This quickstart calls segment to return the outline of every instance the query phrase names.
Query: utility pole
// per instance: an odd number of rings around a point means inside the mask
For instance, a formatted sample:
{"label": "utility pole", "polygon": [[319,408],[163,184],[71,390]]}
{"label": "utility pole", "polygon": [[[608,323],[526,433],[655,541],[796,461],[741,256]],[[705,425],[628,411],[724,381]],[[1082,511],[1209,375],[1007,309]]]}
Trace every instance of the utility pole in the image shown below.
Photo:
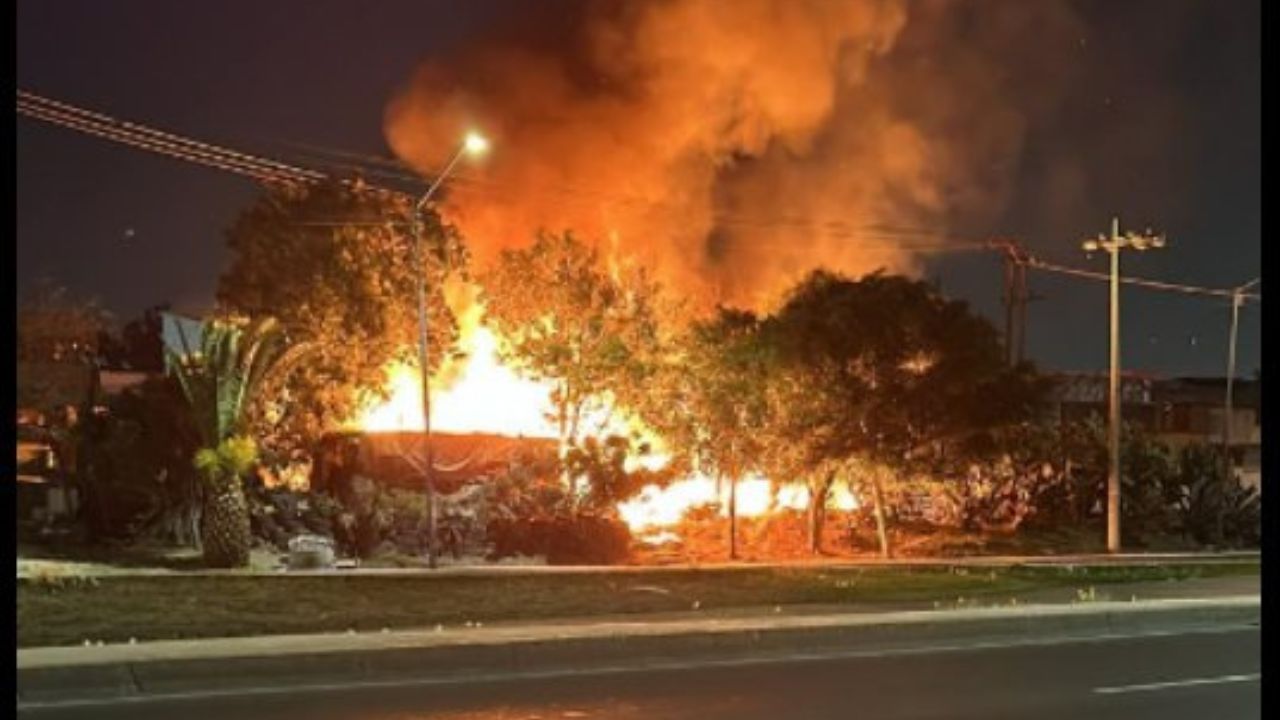
{"label": "utility pole", "polygon": [[1011,368],[1024,360],[1025,345],[1026,305],[1032,298],[1027,288],[1026,267],[1029,256],[1020,244],[1015,240],[998,239],[988,242],[989,246],[1001,252],[1004,259],[1004,289],[1002,301],[1005,306],[1005,331],[1004,340],[1006,355],[1006,362]]}
{"label": "utility pole", "polygon": [[1016,264],[1010,254],[1006,253],[1004,260],[1004,289],[1002,300],[1005,307],[1005,329],[1004,340],[1006,365],[1014,366],[1014,350],[1015,346],[1014,333],[1014,321],[1015,315],[1014,304],[1015,290],[1014,292]]}
{"label": "utility pole", "polygon": [[1228,358],[1223,427],[1223,438],[1224,454],[1228,478],[1234,471],[1234,463],[1232,457],[1233,435],[1232,431],[1233,409],[1233,389],[1236,359],[1238,332],[1239,312],[1244,300],[1244,292],[1262,280],[1256,278],[1232,290],[1231,316],[1229,337]]}
{"label": "utility pole", "polygon": [[1026,265],[1020,265],[1022,278],[1018,300],[1018,314],[1016,319],[1017,335],[1017,344],[1015,360],[1015,365],[1021,363],[1026,357],[1026,341],[1027,335],[1026,324],[1028,303],[1044,299],[1045,296],[1030,292],[1026,284]]}
{"label": "utility pole", "polygon": [[1108,446],[1109,464],[1107,486],[1107,550],[1111,553],[1118,553],[1121,548],[1120,521],[1121,487],[1120,478],[1120,436],[1121,414],[1120,382],[1119,269],[1120,252],[1125,248],[1141,251],[1165,247],[1164,236],[1155,236],[1148,230],[1143,234],[1130,233],[1120,234],[1118,217],[1112,221],[1111,234],[1109,238],[1103,235],[1083,242],[1082,247],[1088,254],[1101,250],[1110,254],[1110,307],[1108,415]]}

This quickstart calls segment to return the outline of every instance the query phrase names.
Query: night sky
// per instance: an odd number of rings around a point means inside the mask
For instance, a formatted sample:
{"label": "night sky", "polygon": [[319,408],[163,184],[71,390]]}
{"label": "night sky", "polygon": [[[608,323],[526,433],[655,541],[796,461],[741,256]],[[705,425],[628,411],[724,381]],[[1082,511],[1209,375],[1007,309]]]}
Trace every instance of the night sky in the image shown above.
{"label": "night sky", "polygon": [[[1105,271],[1105,257],[1084,258],[1079,241],[1107,229],[1114,213],[1128,229],[1165,230],[1171,246],[1161,252],[1123,257],[1126,274],[1213,287],[1235,286],[1260,275],[1260,2],[1118,0],[1075,4],[1086,25],[1077,54],[1067,59],[1077,71],[1061,113],[1038,119],[1028,132],[1015,192],[1003,217],[990,227],[965,229],[986,236],[1018,237],[1045,260]],[[17,87],[203,140],[301,162],[301,145],[388,157],[382,126],[385,104],[424,58],[448,53],[521,4],[510,2],[224,2],[199,4],[141,0],[91,3],[62,0],[19,0],[17,11]],[[218,274],[227,259],[222,232],[260,190],[248,180],[20,118],[17,129],[17,268],[19,297],[37,276],[53,278],[79,295],[97,297],[125,321],[160,301],[195,310],[210,305]],[[1225,367],[1228,308],[1226,300],[1127,289],[1122,300],[1125,368],[1162,374],[1221,374]],[[1033,272],[1028,328],[1028,354],[1046,369],[1092,370],[1106,367],[1106,284]],[[947,255],[930,262],[929,272],[948,294],[968,300],[1002,327],[999,260],[987,255]],[[1259,306],[1250,305],[1242,313],[1239,372],[1248,376],[1260,365]],[[1077,188],[1086,188],[1069,207],[1049,207],[1042,192],[1048,178],[1069,161]]]}

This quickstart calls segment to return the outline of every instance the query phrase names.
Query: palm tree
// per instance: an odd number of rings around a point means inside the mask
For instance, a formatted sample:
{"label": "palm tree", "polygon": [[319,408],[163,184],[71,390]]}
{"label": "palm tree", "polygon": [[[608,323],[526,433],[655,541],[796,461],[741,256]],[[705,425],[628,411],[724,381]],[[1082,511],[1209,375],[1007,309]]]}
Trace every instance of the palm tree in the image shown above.
{"label": "palm tree", "polygon": [[178,380],[200,434],[202,447],[195,454],[194,463],[203,481],[203,511],[199,537],[206,564],[212,567],[242,567],[248,564],[251,539],[248,507],[242,481],[258,459],[257,445],[247,432],[247,410],[257,393],[273,378],[295,363],[304,346],[289,347],[281,326],[272,317],[253,321],[230,318],[214,320],[205,327],[198,352],[188,351],[180,356],[169,350],[169,365]]}

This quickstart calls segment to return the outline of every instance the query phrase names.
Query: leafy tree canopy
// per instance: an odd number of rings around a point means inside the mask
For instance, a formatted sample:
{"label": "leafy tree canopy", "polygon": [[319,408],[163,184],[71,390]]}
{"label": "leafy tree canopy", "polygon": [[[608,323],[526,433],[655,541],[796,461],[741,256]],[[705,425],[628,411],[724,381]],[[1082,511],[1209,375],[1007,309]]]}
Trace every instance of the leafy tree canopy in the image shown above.
{"label": "leafy tree canopy", "polygon": [[166,303],[145,310],[142,316],[126,323],[118,335],[102,332],[99,338],[99,354],[105,367],[155,373],[164,371],[164,350],[162,313],[170,309]]}
{"label": "leafy tree canopy", "polygon": [[819,270],[798,285],[780,310],[770,320],[770,331],[779,349],[785,437],[807,446],[808,462],[858,455],[895,466],[936,445],[954,442],[972,434],[1030,417],[1044,388],[1029,365],[1009,370],[1002,363],[998,335],[989,322],[972,312],[964,302],[946,299],[928,284],[903,277],[876,273],[854,280]]}
{"label": "leafy tree canopy", "polygon": [[556,383],[552,404],[563,448],[578,440],[586,413],[592,410],[610,410],[616,391],[637,383],[658,341],[658,323],[655,310],[657,287],[643,271],[626,269],[607,270],[597,252],[566,232],[562,235],[540,234],[529,248],[504,251],[493,268],[481,277],[487,320],[503,339],[502,356],[531,377]]}
{"label": "leafy tree canopy", "polygon": [[643,405],[645,418],[681,456],[706,473],[736,480],[759,467],[759,462],[765,450],[770,409],[765,389],[774,353],[761,332],[762,322],[754,313],[719,307],[714,316],[691,324],[677,339],[656,373]]}
{"label": "leafy tree canopy", "polygon": [[449,269],[465,267],[466,257],[459,235],[432,211],[425,212],[422,233],[426,257],[418,263],[411,234],[412,200],[355,183],[330,182],[314,186],[273,188],[241,215],[227,235],[233,261],[219,281],[218,299],[232,311],[252,317],[271,315],[279,320],[295,343],[313,343],[316,349],[282,387],[284,399],[276,404],[256,433],[271,450],[292,451],[309,447],[316,439],[354,417],[369,391],[384,386],[386,364],[395,359],[411,361],[417,337],[416,283],[419,267],[426,267],[432,356],[436,364],[454,343],[458,327],[440,289]]}
{"label": "leafy tree canopy", "polygon": [[66,288],[48,279],[41,279],[21,301],[17,310],[17,351],[19,361],[44,362],[81,362],[95,354],[100,335],[108,329],[111,322],[111,315],[94,300],[77,299]]}

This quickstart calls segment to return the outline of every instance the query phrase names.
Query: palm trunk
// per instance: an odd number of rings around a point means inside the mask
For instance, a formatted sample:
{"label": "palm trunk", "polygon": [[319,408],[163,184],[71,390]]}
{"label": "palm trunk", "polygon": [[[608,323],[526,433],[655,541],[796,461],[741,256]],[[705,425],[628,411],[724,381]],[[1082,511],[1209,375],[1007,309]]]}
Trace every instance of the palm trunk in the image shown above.
{"label": "palm trunk", "polygon": [[205,492],[205,502],[200,525],[200,536],[203,556],[207,566],[217,568],[233,568],[246,567],[249,563],[249,554],[251,541],[250,522],[247,500],[239,477],[220,478],[210,483]]}

